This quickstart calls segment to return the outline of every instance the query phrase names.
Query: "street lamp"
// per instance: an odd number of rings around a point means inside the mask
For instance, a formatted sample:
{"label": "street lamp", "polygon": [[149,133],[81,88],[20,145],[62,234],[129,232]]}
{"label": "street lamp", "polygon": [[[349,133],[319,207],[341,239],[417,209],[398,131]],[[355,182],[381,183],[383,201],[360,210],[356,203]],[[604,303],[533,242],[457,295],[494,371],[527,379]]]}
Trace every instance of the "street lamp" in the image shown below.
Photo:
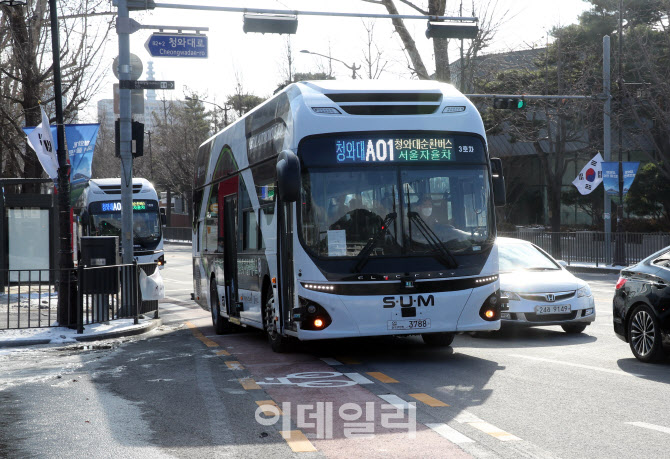
{"label": "street lamp", "polygon": [[356,66],[355,62],[351,65],[349,65],[343,61],[339,59],[333,57],[303,49],[303,50],[299,51],[302,53],[311,54],[323,57],[329,59],[329,68],[332,73],[332,64],[330,64],[330,61],[334,60],[341,63],[350,70],[352,70],[352,79],[357,79],[356,73],[362,66]]}
{"label": "street lamp", "polygon": [[199,102],[208,104],[212,105],[216,107],[220,110],[224,112],[224,127],[228,125],[228,111],[234,108],[226,103],[222,106],[216,103],[188,96],[186,96],[184,100]]}

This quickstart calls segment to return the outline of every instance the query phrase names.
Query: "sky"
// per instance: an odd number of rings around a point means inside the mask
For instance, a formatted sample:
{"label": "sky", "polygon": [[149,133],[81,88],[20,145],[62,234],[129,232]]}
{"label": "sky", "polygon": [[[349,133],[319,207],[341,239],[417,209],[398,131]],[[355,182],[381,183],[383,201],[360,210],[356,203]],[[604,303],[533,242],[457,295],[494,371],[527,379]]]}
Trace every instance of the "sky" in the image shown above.
{"label": "sky", "polygon": [[[367,34],[365,24],[374,25],[373,41],[382,53],[382,60],[388,61],[381,79],[402,79],[411,77],[401,43],[389,19],[340,18],[298,15],[299,24],[296,35],[243,33],[243,13],[218,12],[164,8],[146,12],[131,12],[131,18],[143,25],[181,27],[208,27],[209,59],[177,58],[152,58],[144,46],[153,30],[140,30],[131,35],[131,53],[135,54],[144,62],[144,73],[140,79],[146,79],[147,62],[152,60],[156,80],[175,80],[175,91],[157,91],[159,99],[183,99],[185,94],[197,93],[201,99],[222,104],[240,82],[245,92],[267,97],[287,78],[288,59],[286,50],[288,40],[293,53],[294,71],[301,72],[327,71],[328,59],[299,52],[305,49],[344,61],[349,65],[363,63]],[[483,53],[500,52],[545,45],[548,33],[553,27],[577,22],[579,14],[589,8],[589,4],[583,0],[475,0],[475,5],[495,5],[493,22],[503,21],[493,41]],[[315,11],[387,13],[385,7],[360,0],[246,0],[242,2],[230,0],[155,0],[160,3]],[[119,54],[117,37],[114,32],[102,59],[110,64],[104,89],[84,111],[82,121],[95,122],[97,99],[112,99],[112,84],[117,81],[111,71],[112,61]],[[432,42],[425,37],[426,20],[406,20],[405,24],[414,38],[429,72],[433,71]],[[333,62],[332,72],[338,78],[351,78],[351,71],[341,63]],[[447,0],[447,15],[458,16],[459,0]],[[458,59],[458,40],[451,40],[450,61]],[[396,0],[400,14],[420,14]],[[472,16],[472,2],[464,1],[464,11],[463,16]],[[425,6],[426,0],[415,0],[418,5]],[[363,64],[360,72],[368,72]]]}

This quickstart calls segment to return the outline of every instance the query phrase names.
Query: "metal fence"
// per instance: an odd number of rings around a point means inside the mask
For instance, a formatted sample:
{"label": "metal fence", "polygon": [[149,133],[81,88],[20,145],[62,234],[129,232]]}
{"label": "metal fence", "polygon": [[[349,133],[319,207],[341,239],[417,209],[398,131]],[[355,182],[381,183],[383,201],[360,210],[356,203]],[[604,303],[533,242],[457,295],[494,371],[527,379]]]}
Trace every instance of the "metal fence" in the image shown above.
{"label": "metal fence", "polygon": [[[94,267],[79,267],[69,270],[65,284],[61,284],[63,271],[58,269],[12,270],[0,270],[0,329],[15,329],[65,326],[76,327],[80,333],[85,325],[106,322],[123,318],[133,318],[137,321],[139,315],[154,311],[158,316],[158,301],[142,301],[139,283],[141,269],[149,276],[158,268],[155,263],[135,264]],[[59,315],[58,310],[59,293],[64,296],[71,296],[77,308],[68,308]],[[78,287],[75,291],[75,280]]]}
{"label": "metal fence", "polygon": [[192,242],[192,227],[163,227],[163,233],[165,241],[170,242]]}
{"label": "metal fence", "polygon": [[602,265],[613,265],[617,243],[621,251],[623,265],[635,264],[650,255],[670,245],[670,233],[611,233],[609,244],[609,251],[605,233],[592,231],[560,232],[528,231],[520,230],[515,232],[499,232],[497,236],[517,238],[531,242],[551,254],[554,258],[565,260],[568,264],[575,263],[593,263],[597,266]]}

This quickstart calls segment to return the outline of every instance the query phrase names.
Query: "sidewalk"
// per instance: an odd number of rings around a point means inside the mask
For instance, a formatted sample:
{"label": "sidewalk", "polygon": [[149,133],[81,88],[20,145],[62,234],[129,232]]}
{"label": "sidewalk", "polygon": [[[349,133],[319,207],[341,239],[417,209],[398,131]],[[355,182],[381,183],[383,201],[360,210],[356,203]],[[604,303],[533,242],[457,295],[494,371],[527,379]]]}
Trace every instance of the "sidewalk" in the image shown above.
{"label": "sidewalk", "polygon": [[0,348],[45,344],[62,344],[92,341],[136,335],[150,331],[161,324],[163,320],[150,318],[140,319],[138,324],[134,325],[134,320],[130,318],[111,321],[107,323],[85,325],[83,334],[77,334],[76,330],[63,327],[12,329],[6,329],[0,330]]}

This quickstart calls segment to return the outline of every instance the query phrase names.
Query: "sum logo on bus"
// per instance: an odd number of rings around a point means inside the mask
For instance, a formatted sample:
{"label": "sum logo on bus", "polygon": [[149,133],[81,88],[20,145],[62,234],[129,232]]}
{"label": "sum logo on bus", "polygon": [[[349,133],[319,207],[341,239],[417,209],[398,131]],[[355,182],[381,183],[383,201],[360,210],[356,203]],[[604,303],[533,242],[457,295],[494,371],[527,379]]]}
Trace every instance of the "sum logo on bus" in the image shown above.
{"label": "sum logo on bus", "polygon": [[425,297],[421,295],[416,296],[412,295],[407,296],[401,296],[397,297],[393,296],[385,297],[383,299],[383,308],[394,308],[398,303],[401,307],[422,306],[434,306],[434,295],[429,295]]}

